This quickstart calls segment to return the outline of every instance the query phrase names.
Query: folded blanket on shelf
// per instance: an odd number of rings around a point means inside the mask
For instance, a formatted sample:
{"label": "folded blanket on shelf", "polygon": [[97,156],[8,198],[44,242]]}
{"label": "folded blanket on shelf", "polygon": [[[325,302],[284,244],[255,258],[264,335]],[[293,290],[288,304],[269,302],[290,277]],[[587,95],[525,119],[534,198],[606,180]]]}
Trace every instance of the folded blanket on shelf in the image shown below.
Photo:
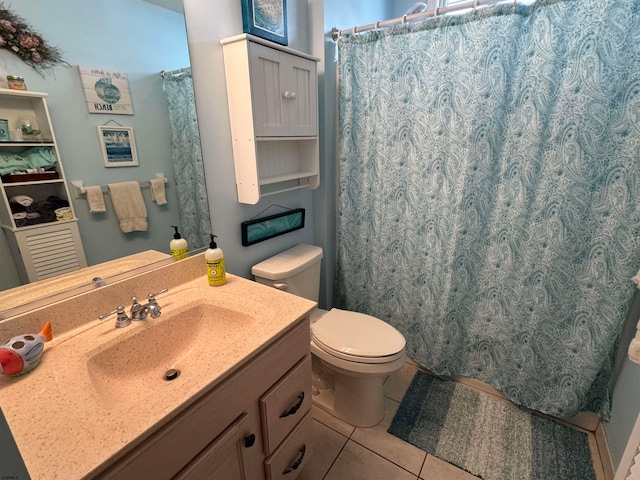
{"label": "folded blanket on shelf", "polygon": [[6,152],[0,152],[0,175],[4,175],[27,170],[41,168],[49,168],[55,166],[57,161],[55,154],[54,149],[50,147],[33,147],[19,154],[15,154]]}

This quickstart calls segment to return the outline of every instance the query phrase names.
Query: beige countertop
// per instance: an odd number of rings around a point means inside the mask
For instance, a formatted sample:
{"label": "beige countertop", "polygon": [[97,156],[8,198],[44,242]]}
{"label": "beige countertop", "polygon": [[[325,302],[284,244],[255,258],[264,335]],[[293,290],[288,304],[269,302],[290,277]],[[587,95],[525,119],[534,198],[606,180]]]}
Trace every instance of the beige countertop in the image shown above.
{"label": "beige countertop", "polygon": [[[0,375],[0,404],[32,480],[89,478],[103,466],[109,465],[263,350],[315,307],[313,302],[228,274],[226,285],[219,287],[209,287],[204,272],[204,259],[200,255],[122,282],[17,318],[0,322],[0,341],[7,341],[2,335],[36,333],[40,328],[30,331],[15,329],[33,327],[49,319],[54,328],[54,339],[46,344],[42,362],[35,370],[23,376],[14,378]],[[157,297],[162,309],[162,317],[133,323],[127,328],[115,329],[115,315],[99,323],[96,313],[110,310],[118,303],[127,305],[132,294],[144,299],[144,292],[156,291],[167,286],[170,291]],[[181,376],[173,382],[149,380],[174,367],[182,370]],[[77,319],[79,305],[88,305],[81,320]],[[130,368],[121,368],[123,364],[109,365],[109,361],[120,362],[125,358]]]}

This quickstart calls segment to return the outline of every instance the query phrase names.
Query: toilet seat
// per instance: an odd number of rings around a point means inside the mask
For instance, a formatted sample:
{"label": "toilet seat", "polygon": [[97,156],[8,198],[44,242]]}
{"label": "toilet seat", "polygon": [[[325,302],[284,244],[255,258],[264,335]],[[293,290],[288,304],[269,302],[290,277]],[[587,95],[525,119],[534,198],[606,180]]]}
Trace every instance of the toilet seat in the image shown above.
{"label": "toilet seat", "polygon": [[405,339],[402,334],[390,325],[372,316],[356,312],[346,311],[334,308],[313,322],[311,326],[312,340],[318,348],[333,356],[344,360],[361,363],[388,363],[404,356]]}

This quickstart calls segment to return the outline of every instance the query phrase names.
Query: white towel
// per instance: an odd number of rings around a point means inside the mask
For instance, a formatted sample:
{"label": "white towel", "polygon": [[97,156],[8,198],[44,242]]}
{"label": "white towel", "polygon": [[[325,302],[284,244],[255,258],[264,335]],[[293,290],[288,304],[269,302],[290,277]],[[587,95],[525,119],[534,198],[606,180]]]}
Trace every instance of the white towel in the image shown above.
{"label": "white towel", "polygon": [[93,214],[106,212],[105,204],[101,186],[86,186],[85,189],[86,193],[86,197],[89,207],[89,211]]}
{"label": "white towel", "polygon": [[[630,360],[640,365],[640,330],[637,330],[634,338],[631,342],[629,346],[628,353]],[[640,289],[640,271],[632,279],[638,286]],[[640,322],[638,325],[638,329],[640,329]]]}
{"label": "white towel", "polygon": [[30,197],[26,195],[17,195],[10,198],[10,202],[22,205],[22,206],[26,207],[30,206],[33,202],[33,198]]}
{"label": "white towel", "polygon": [[120,222],[120,228],[125,234],[134,231],[146,231],[148,227],[147,218],[147,210],[141,192],[139,182],[124,182],[108,185],[109,190],[116,215]]}
{"label": "white towel", "polygon": [[166,197],[165,187],[165,183],[163,179],[158,178],[150,180],[150,187],[152,200],[156,202],[159,205],[163,205],[167,204]]}

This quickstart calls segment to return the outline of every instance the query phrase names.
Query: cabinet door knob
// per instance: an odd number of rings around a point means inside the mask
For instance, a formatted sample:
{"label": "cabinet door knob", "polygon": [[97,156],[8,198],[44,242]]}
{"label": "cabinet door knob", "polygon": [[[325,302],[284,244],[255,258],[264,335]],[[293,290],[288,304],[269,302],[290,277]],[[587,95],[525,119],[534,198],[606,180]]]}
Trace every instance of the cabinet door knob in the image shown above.
{"label": "cabinet door knob", "polygon": [[255,434],[251,434],[245,437],[245,439],[244,444],[245,448],[249,448],[253,446],[255,443],[256,438]]}
{"label": "cabinet door knob", "polygon": [[291,92],[290,98],[295,100],[297,97],[297,93],[295,92]]}
{"label": "cabinet door knob", "polygon": [[306,445],[303,445],[300,450],[299,449],[300,454],[297,460],[289,467],[285,469],[282,473],[285,475],[294,471],[300,466],[302,462],[306,452]]}
{"label": "cabinet door knob", "polygon": [[304,392],[301,392],[298,396],[298,400],[296,404],[289,409],[283,412],[280,416],[280,418],[282,418],[295,414],[303,403],[305,396]]}
{"label": "cabinet door knob", "polygon": [[287,99],[291,98],[291,93],[289,91],[285,91],[283,95],[285,99]]}

